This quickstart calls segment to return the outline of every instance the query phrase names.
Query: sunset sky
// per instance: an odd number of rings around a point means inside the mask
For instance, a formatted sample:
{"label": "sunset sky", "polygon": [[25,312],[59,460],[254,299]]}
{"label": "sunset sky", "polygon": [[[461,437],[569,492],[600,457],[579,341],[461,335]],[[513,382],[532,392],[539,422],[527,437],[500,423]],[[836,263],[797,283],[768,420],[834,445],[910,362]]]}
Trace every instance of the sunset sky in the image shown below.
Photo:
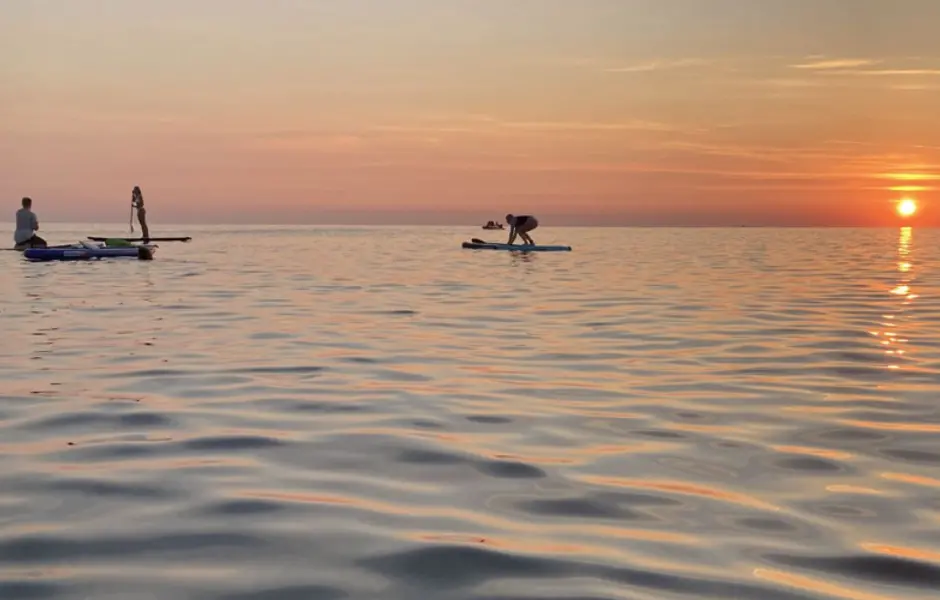
{"label": "sunset sky", "polygon": [[126,220],[132,186],[141,185],[152,223],[230,222],[287,223],[475,223],[513,213],[532,213],[554,224],[767,224],[898,225],[893,203],[906,196],[919,202],[917,224],[940,224],[940,0],[7,0],[0,7],[0,192],[10,218],[26,194],[44,221]]}

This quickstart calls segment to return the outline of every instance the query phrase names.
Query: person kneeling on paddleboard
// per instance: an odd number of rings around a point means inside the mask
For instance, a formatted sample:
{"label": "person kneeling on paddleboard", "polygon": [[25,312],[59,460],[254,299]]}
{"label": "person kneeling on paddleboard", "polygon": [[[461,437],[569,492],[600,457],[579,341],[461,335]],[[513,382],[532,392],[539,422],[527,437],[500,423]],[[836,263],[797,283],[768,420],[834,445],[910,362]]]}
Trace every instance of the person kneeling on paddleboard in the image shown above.
{"label": "person kneeling on paddleboard", "polygon": [[39,229],[38,219],[31,209],[32,201],[28,196],[22,199],[22,208],[17,211],[16,216],[16,229],[14,234],[15,246],[26,248],[43,248],[47,247],[47,242],[43,239],[34,233]]}
{"label": "person kneeling on paddleboard", "polygon": [[510,234],[507,244],[512,246],[517,234],[526,244],[535,245],[534,241],[527,233],[538,227],[538,221],[534,216],[528,215],[515,216],[509,213],[505,218],[510,227]]}
{"label": "person kneeling on paddleboard", "polygon": [[132,193],[132,205],[135,210],[136,208],[137,217],[141,227],[143,243],[149,243],[149,229],[146,220],[146,210],[144,207],[144,202],[142,197],[142,193],[139,186],[134,186]]}

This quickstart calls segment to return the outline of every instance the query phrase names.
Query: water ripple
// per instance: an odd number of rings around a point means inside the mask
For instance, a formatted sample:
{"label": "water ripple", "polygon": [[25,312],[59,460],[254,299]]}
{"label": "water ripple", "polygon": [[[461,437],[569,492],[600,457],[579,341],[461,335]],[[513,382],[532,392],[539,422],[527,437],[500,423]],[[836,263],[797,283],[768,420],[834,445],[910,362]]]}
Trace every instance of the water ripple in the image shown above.
{"label": "water ripple", "polygon": [[[39,265],[2,255],[0,315],[5,325],[0,358],[0,599],[290,600],[365,598],[636,600],[699,598],[766,600],[921,600],[940,589],[940,404],[940,297],[938,233],[908,230],[547,230],[577,249],[564,257],[465,252],[454,242],[475,232],[414,229],[291,228],[242,231],[209,228],[188,245],[163,244],[158,260]],[[283,256],[313,256],[311,261],[284,261]]]}

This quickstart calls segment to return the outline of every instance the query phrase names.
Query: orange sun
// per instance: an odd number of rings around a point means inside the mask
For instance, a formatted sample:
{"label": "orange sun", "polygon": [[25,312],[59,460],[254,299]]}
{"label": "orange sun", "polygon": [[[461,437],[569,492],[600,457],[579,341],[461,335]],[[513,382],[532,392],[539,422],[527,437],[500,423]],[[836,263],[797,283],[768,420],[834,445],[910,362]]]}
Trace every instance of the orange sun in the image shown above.
{"label": "orange sun", "polygon": [[909,217],[914,215],[917,211],[917,205],[915,201],[911,199],[906,198],[897,203],[897,211],[900,216],[905,217]]}

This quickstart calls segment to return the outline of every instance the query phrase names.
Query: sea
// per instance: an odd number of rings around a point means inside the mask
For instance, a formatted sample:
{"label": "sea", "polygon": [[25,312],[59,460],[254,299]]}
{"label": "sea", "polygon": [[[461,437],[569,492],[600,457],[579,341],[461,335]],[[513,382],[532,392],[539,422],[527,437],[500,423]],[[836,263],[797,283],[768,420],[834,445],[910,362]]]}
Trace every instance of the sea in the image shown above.
{"label": "sea", "polygon": [[[940,229],[563,228],[544,225],[532,234],[539,244],[571,244],[572,252],[526,253],[462,249],[470,237],[503,241],[506,234],[469,227],[154,227],[156,235],[193,235],[191,243],[160,243],[154,259],[32,264],[15,251],[0,252],[0,599],[5,600],[681,600],[925,600],[940,595]],[[50,242],[75,242],[87,235],[127,235],[120,225],[55,225],[42,232]]]}

